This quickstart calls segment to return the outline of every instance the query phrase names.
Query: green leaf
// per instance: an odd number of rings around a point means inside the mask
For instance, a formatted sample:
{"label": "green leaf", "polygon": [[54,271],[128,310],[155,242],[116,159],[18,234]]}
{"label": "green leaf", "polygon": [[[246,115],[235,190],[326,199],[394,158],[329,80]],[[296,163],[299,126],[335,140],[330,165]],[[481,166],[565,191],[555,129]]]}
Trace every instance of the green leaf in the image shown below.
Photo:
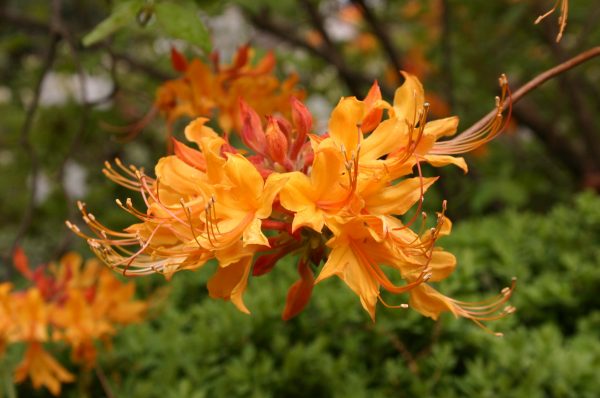
{"label": "green leaf", "polygon": [[89,46],[99,41],[135,20],[135,16],[142,6],[144,2],[141,0],[131,0],[118,3],[111,14],[94,28],[93,30],[84,37],[82,41],[84,46]]}
{"label": "green leaf", "polygon": [[184,40],[192,44],[199,45],[206,53],[210,52],[210,39],[209,34],[204,25],[194,10],[174,3],[160,3],[155,5],[155,11],[158,24],[162,27],[166,34],[172,37]]}

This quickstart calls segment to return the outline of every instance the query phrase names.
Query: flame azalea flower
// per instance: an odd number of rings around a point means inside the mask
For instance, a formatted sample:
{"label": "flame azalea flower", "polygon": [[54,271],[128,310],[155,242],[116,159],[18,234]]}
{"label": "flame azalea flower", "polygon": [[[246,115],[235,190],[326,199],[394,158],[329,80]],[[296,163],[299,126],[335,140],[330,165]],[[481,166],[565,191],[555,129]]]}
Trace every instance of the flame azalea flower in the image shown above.
{"label": "flame azalea flower", "polygon": [[53,342],[64,342],[70,346],[73,360],[89,368],[94,367],[97,352],[95,343],[99,340],[107,342],[116,332],[115,326],[141,321],[147,307],[146,303],[134,300],[134,285],[122,283],[95,259],[84,263],[82,257],[72,252],[62,257],[59,263],[31,270],[24,252],[18,248],[13,259],[15,267],[34,285],[22,291],[12,291],[12,286],[7,283],[0,285],[0,344],[27,343],[27,348],[24,358],[15,370],[14,379],[18,383],[30,378],[35,389],[45,386],[54,395],[60,394],[61,383],[72,382],[75,377],[60,364],[44,349],[44,345]]}
{"label": "flame azalea flower", "polygon": [[[504,316],[512,310],[502,308],[514,289],[514,284],[496,297],[482,303],[467,303],[444,296],[428,284],[448,278],[456,266],[456,258],[438,246],[436,240],[450,232],[451,223],[445,216],[445,202],[433,228],[426,229],[427,219],[423,212],[420,233],[410,229],[418,220],[425,193],[438,178],[423,176],[420,164],[428,163],[435,167],[453,164],[467,171],[465,160],[455,156],[476,148],[496,136],[505,125],[502,114],[509,92],[505,77],[501,77],[502,97],[497,99],[495,116],[480,128],[470,129],[454,137],[459,122],[456,117],[427,122],[428,107],[422,85],[415,76],[403,72],[406,82],[396,91],[392,104],[383,100],[376,82],[364,99],[342,98],[332,112],[326,135],[312,133],[312,116],[299,100],[291,99],[291,120],[275,115],[263,115],[246,102],[238,101],[241,120],[240,138],[247,148],[236,148],[206,125],[207,119],[198,118],[185,128],[185,136],[196,148],[174,140],[174,155],[161,158],[155,168],[155,179],[134,167],[126,167],[119,161],[106,165],[105,174],[114,181],[141,194],[146,208],[142,211],[133,207],[131,199],[117,204],[141,220],[122,231],[113,231],[102,224],[81,204],[83,218],[94,233],[90,237],[69,221],[68,226],[87,240],[90,246],[107,265],[130,276],[158,272],[170,277],[175,271],[200,268],[209,259],[216,259],[220,265],[208,283],[209,296],[232,301],[240,311],[249,312],[242,299],[250,278],[270,272],[282,257],[299,252],[297,267],[299,278],[289,289],[282,317],[287,320],[301,312],[309,302],[315,284],[334,276],[340,277],[357,295],[364,309],[374,320],[378,301],[389,307],[406,308],[409,304],[390,305],[384,300],[386,296],[407,293],[411,305],[424,315],[435,318],[443,311],[470,319],[478,324]],[[400,220],[415,206],[414,215],[405,221]]]}
{"label": "flame azalea flower", "polygon": [[217,121],[220,127],[227,133],[233,130],[240,132],[242,124],[238,102],[241,97],[248,103],[262,116],[275,113],[289,114],[289,97],[303,98],[304,93],[296,87],[299,78],[293,74],[281,83],[274,75],[275,56],[270,52],[254,66],[252,64],[253,50],[247,45],[239,48],[230,66],[221,65],[216,52],[212,56],[212,66],[197,59],[189,62],[175,50],[172,50],[172,58],[174,67],[185,74],[180,78],[165,82],[157,91],[155,106],[166,118],[170,127],[178,119],[184,116],[190,117],[209,116],[218,111]]}
{"label": "flame azalea flower", "polygon": [[40,343],[33,343],[28,346],[24,359],[15,371],[14,381],[18,383],[23,381],[27,378],[31,379],[34,388],[38,389],[43,386],[47,388],[52,394],[56,396],[60,395],[61,389],[61,383],[66,383],[74,381],[74,376],[58,363],[49,353],[45,351]]}
{"label": "flame azalea flower", "polygon": [[[118,182],[141,193],[147,207],[147,212],[139,212],[128,199],[125,205],[118,201],[119,205],[140,219],[141,223],[132,225],[124,232],[112,231],[102,225],[80,204],[84,219],[96,233],[97,237],[86,237],[91,247],[105,263],[114,269],[121,269],[124,274],[135,275],[159,272],[169,277],[175,272],[184,269],[197,269],[214,257],[219,261],[220,267],[210,284],[212,296],[230,299],[243,311],[247,311],[241,300],[253,253],[261,246],[270,247],[269,241],[262,230],[262,222],[271,215],[273,200],[288,178],[283,174],[273,173],[264,179],[254,165],[242,155],[223,151],[228,148],[225,140],[204,125],[205,119],[199,119],[190,125],[186,131],[187,138],[198,145],[199,151],[178,143],[175,155],[161,159],[156,168],[156,178],[147,177],[142,170],[126,168],[117,162],[123,174],[119,174],[111,165],[107,165],[106,174]],[[129,246],[136,246],[137,250],[130,250]],[[81,234],[70,222],[71,227]]]}

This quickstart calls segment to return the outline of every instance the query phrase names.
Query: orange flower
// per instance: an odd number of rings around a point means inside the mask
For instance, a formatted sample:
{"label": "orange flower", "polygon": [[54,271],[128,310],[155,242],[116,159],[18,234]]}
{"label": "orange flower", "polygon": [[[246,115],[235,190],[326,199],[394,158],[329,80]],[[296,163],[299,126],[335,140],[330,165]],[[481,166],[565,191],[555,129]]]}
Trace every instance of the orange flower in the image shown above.
{"label": "orange flower", "polygon": [[31,378],[34,388],[38,389],[43,386],[47,388],[52,394],[56,396],[60,395],[61,389],[61,383],[66,383],[74,381],[74,376],[63,367],[49,354],[45,351],[39,342],[29,344],[24,358],[15,371],[14,381],[17,383],[23,382],[26,378]]}
{"label": "orange flower", "polygon": [[[177,144],[177,155],[162,158],[156,166],[156,179],[148,177],[140,170],[130,171],[118,164],[124,175],[119,174],[108,164],[105,172],[114,180],[139,191],[144,199],[147,207],[145,212],[136,211],[129,199],[124,206],[119,200],[119,205],[143,221],[127,228],[125,232],[112,231],[101,224],[86,209],[84,205],[80,206],[85,220],[98,236],[92,237],[84,235],[72,224],[67,224],[87,240],[91,248],[110,268],[122,270],[123,274],[136,275],[158,272],[170,277],[174,272],[185,269],[197,269],[213,257],[219,261],[220,267],[211,284],[213,296],[231,299],[242,311],[247,311],[241,300],[248,272],[248,260],[260,246],[269,247],[269,242],[262,230],[262,221],[271,216],[273,200],[287,179],[276,172],[264,179],[253,164],[240,154],[223,152],[227,143],[203,123],[207,120],[200,118],[187,127],[186,136],[199,147],[200,151]],[[232,282],[233,278],[243,279]]]}
{"label": "orange flower", "polygon": [[96,260],[89,261],[84,265],[83,259],[75,253],[68,253],[62,257],[59,263],[31,270],[25,255],[21,249],[17,249],[14,256],[15,266],[24,276],[32,281],[35,285],[23,291],[11,291],[12,286],[8,284],[0,284],[0,356],[7,343],[26,343],[28,347],[25,356],[15,371],[14,382],[21,382],[28,378],[32,380],[34,388],[47,387],[53,395],[59,395],[61,383],[74,381],[74,376],[64,368],[44,349],[43,345],[52,342],[65,342],[71,347],[73,359],[89,368],[94,366],[96,358],[95,342],[100,339],[107,341],[116,332],[114,326],[140,321],[148,305],[133,299],[134,285],[120,283],[108,269],[99,266]]}
{"label": "orange flower", "polygon": [[[494,138],[505,126],[502,113],[508,92],[506,79],[501,77],[502,97],[498,98],[496,115],[481,128],[471,129],[451,139],[443,139],[455,134],[459,119],[453,117],[427,122],[428,109],[422,84],[412,75],[404,72],[405,83],[397,89],[392,104],[383,100],[376,82],[364,99],[342,98],[331,114],[327,135],[311,134],[312,116],[298,100],[291,101],[291,119],[267,115],[266,120],[246,102],[240,101],[242,120],[241,139],[253,153],[247,157],[205,125],[208,119],[198,118],[185,129],[186,138],[197,145],[198,150],[173,140],[176,155],[162,158],[155,167],[156,179],[133,167],[127,168],[117,161],[117,169],[107,164],[105,174],[117,183],[141,193],[147,209],[141,211],[134,208],[130,199],[117,204],[141,220],[120,233],[103,225],[81,205],[83,217],[96,236],[87,236],[69,222],[69,227],[86,239],[98,256],[111,267],[131,276],[157,272],[170,276],[178,270],[200,268],[208,259],[216,258],[220,264],[208,284],[209,296],[232,301],[242,312],[249,312],[242,299],[250,277],[268,273],[286,255],[299,252],[298,268],[299,278],[289,289],[282,317],[288,319],[300,313],[308,304],[314,284],[335,275],[344,281],[359,297],[363,307],[374,320],[378,300],[387,306],[404,308],[408,305],[389,306],[381,295],[409,293],[414,308],[427,316],[436,317],[445,310],[479,323],[501,317],[511,311],[500,308],[511,295],[514,286],[488,302],[471,304],[451,299],[437,292],[426,283],[446,279],[456,267],[455,257],[437,246],[438,238],[450,232],[451,222],[444,216],[445,203],[434,227],[427,230],[425,214],[420,234],[409,229],[418,219],[426,191],[438,178],[423,176],[421,165],[424,161],[435,167],[453,164],[467,171],[466,161],[454,156],[472,150]],[[407,222],[399,220],[415,205],[417,210]],[[324,266],[316,278],[310,265],[319,266]],[[227,70],[234,75],[237,66]]]}
{"label": "orange flower", "polygon": [[174,67],[185,74],[180,78],[165,82],[157,91],[155,106],[166,118],[169,126],[183,116],[194,118],[200,116],[212,116],[216,111],[218,124],[226,134],[235,129],[238,133],[242,126],[238,102],[240,98],[252,106],[261,116],[277,113],[290,114],[289,101],[290,97],[303,98],[303,92],[295,87],[299,78],[293,74],[281,83],[274,75],[275,59],[273,53],[269,53],[254,66],[251,63],[254,51],[247,45],[240,48],[229,66],[223,66],[219,62],[217,53],[212,55],[213,63],[212,67],[196,59],[189,62],[174,50]]}

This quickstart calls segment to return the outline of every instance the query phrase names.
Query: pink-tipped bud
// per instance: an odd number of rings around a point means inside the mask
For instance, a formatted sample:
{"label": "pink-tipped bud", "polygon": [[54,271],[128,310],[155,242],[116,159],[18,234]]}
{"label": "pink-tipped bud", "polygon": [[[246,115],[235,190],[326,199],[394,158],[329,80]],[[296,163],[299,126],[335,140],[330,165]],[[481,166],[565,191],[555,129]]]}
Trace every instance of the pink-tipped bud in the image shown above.
{"label": "pink-tipped bud", "polygon": [[240,115],[242,122],[241,137],[243,142],[256,153],[265,156],[266,154],[266,140],[260,117],[247,103],[240,99],[239,103],[240,107]]}
{"label": "pink-tipped bud", "polygon": [[306,139],[312,128],[313,121],[311,113],[301,101],[294,97],[291,98],[292,112],[292,121],[297,133],[291,153],[291,158],[295,159],[306,140]]}
{"label": "pink-tipped bud", "polygon": [[280,128],[276,120],[272,117],[268,117],[268,122],[265,134],[266,138],[267,152],[271,160],[278,163],[283,166],[287,165],[289,162],[287,155],[288,147],[288,142],[286,137]]}

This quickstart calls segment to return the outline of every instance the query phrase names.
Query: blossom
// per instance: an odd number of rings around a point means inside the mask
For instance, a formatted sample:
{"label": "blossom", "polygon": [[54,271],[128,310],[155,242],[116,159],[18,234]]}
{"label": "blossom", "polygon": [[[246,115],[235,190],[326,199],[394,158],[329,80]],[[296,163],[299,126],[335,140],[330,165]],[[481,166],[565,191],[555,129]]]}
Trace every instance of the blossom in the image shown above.
{"label": "blossom", "polygon": [[107,269],[94,260],[85,262],[77,253],[66,253],[58,263],[31,269],[23,251],[19,248],[15,252],[13,260],[16,267],[32,284],[24,290],[14,291],[12,285],[5,283],[0,285],[0,356],[7,344],[26,343],[27,347],[24,357],[15,370],[14,379],[18,383],[30,378],[35,389],[45,386],[54,395],[60,394],[61,384],[74,381],[74,376],[55,359],[43,346],[62,341],[70,346],[73,360],[89,368],[95,365],[97,350],[95,344],[99,339],[108,342],[116,332],[115,326],[142,321],[147,303],[133,299],[135,285],[122,283]]}
{"label": "blossom", "polygon": [[[213,296],[231,299],[242,311],[247,311],[241,300],[248,272],[249,260],[259,246],[269,247],[269,242],[262,230],[262,221],[271,216],[273,200],[287,179],[284,175],[273,173],[264,179],[252,162],[239,153],[225,152],[228,147],[226,141],[205,125],[206,119],[200,118],[190,124],[186,130],[186,137],[198,145],[198,150],[176,143],[176,155],[161,158],[156,167],[156,178],[147,177],[142,170],[125,168],[121,163],[117,162],[123,176],[107,163],[106,173],[110,178],[141,193],[147,208],[146,213],[133,208],[131,199],[117,204],[143,221],[127,228],[125,232],[112,231],[101,224],[87,210],[84,204],[80,205],[84,219],[96,233],[96,237],[85,236],[72,223],[67,224],[86,239],[92,249],[109,267],[120,270],[128,276],[159,272],[169,277],[176,271],[201,268],[209,259],[216,258],[221,266],[209,284]],[[134,245],[137,250],[129,250]]]}
{"label": "blossom", "polygon": [[165,117],[171,127],[176,120],[184,116],[195,118],[201,116],[210,116],[216,111],[218,112],[217,121],[222,130],[227,133],[233,130],[239,132],[242,126],[238,102],[240,98],[247,102],[262,116],[279,112],[285,114],[289,114],[289,97],[303,97],[303,92],[296,87],[299,78],[295,75],[291,75],[281,83],[273,73],[275,66],[275,58],[272,52],[267,53],[254,67],[251,63],[254,51],[246,45],[239,48],[230,65],[221,65],[217,52],[212,55],[212,66],[197,59],[188,62],[180,53],[173,50],[174,67],[183,73],[182,77],[166,82],[157,90],[155,106]]}
{"label": "blossom", "polygon": [[[390,307],[413,307],[425,316],[437,318],[442,311],[467,318],[484,327],[483,322],[499,318],[512,311],[512,307],[502,308],[514,290],[514,284],[484,303],[468,303],[452,299],[438,292],[430,284],[448,278],[456,267],[456,257],[438,246],[438,239],[450,232],[451,224],[445,214],[446,202],[429,229],[427,215],[421,212],[425,194],[439,177],[424,175],[421,165],[426,162],[435,167],[455,165],[467,172],[466,160],[456,156],[474,149],[497,136],[506,125],[503,114],[509,92],[506,77],[501,78],[502,97],[496,99],[496,110],[487,123],[457,135],[458,117],[429,121],[423,86],[415,76],[402,72],[406,82],[396,90],[392,103],[385,101],[376,82],[363,100],[352,97],[342,98],[332,112],[327,133],[319,135],[313,132],[311,114],[299,100],[291,98],[291,119],[278,115],[263,115],[242,99],[238,102],[241,119],[240,138],[247,148],[235,148],[226,134],[222,137],[206,125],[209,119],[199,117],[186,127],[184,134],[193,147],[173,139],[174,155],[161,158],[155,168],[155,177],[150,177],[141,169],[115,161],[115,167],[107,162],[104,173],[114,181],[141,194],[145,209],[137,210],[130,199],[116,203],[141,221],[121,231],[115,231],[102,224],[80,203],[83,219],[94,234],[88,235],[68,221],[68,226],[87,241],[94,252],[111,268],[130,276],[159,272],[168,277],[181,270],[196,270],[213,258],[219,263],[208,284],[209,296],[231,301],[240,311],[249,312],[243,300],[250,276],[259,276],[272,271],[283,257],[298,253],[297,267],[299,279],[290,286],[282,315],[286,320],[299,314],[308,304],[316,283],[337,275],[357,296],[365,310],[374,321],[378,302]],[[386,297],[407,293],[410,303],[388,304]],[[422,220],[418,233],[412,230],[420,215]]]}
{"label": "blossom", "polygon": [[74,376],[58,363],[43,347],[40,343],[34,342],[28,346],[24,359],[18,366],[15,372],[14,381],[18,383],[22,382],[27,378],[31,378],[34,388],[38,389],[43,386],[47,388],[52,394],[56,396],[60,395],[61,389],[61,383],[66,383],[74,381]]}

